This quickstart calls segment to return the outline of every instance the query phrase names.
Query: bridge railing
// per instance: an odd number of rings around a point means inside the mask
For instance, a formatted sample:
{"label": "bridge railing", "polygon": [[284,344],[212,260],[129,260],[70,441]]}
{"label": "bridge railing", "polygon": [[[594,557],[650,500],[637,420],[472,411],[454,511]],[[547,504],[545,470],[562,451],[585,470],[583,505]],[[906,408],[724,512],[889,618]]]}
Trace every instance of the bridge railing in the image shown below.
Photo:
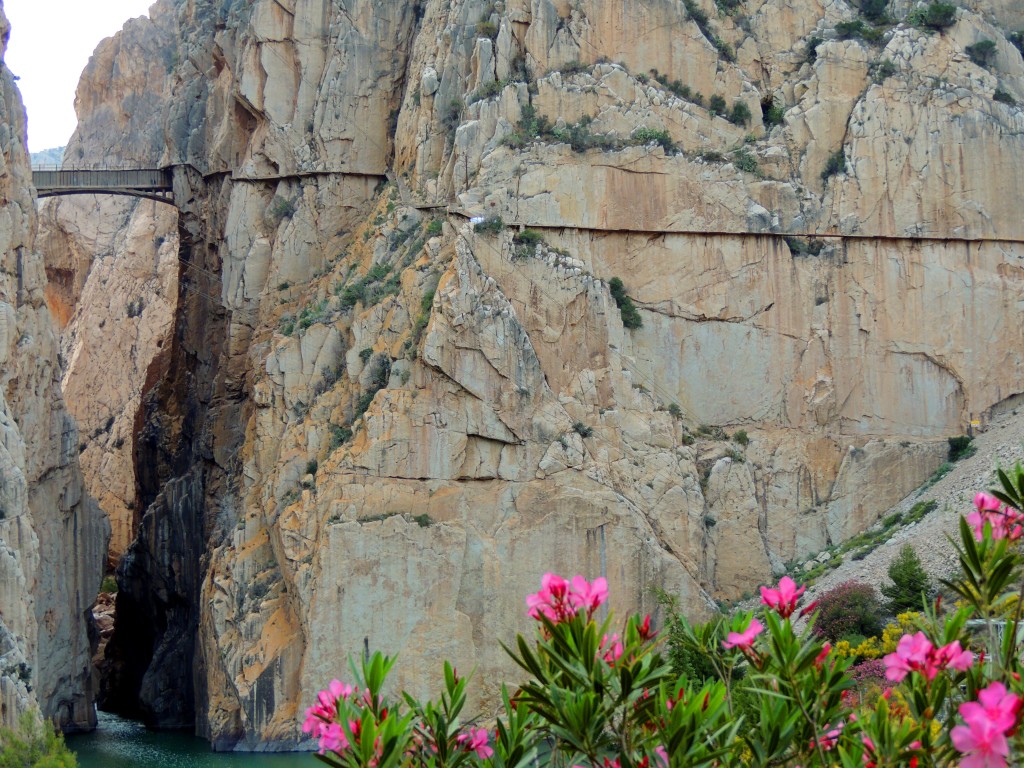
{"label": "bridge railing", "polygon": [[169,190],[172,186],[171,172],[161,169],[136,169],[111,169],[93,170],[79,169],[33,170],[33,182],[37,189],[112,189]]}

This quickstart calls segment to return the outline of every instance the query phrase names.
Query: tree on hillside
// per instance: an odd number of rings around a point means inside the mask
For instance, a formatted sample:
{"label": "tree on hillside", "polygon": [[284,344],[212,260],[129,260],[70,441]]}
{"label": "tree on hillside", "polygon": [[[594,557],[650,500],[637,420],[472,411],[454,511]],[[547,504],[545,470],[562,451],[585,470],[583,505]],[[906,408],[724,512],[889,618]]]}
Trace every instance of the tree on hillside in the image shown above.
{"label": "tree on hillside", "polygon": [[888,575],[893,584],[885,584],[880,587],[883,596],[887,598],[886,609],[893,615],[910,610],[921,610],[923,600],[932,594],[933,587],[927,574],[924,570],[922,564],[913,547],[908,544],[903,546],[896,558],[889,564]]}

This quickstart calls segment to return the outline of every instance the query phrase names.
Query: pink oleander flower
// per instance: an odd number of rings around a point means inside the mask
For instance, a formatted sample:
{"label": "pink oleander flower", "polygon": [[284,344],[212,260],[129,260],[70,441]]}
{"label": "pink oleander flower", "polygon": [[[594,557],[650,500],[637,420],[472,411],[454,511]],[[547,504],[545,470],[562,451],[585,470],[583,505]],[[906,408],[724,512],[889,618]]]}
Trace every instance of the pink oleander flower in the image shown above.
{"label": "pink oleander flower", "polygon": [[885,678],[894,682],[900,682],[911,672],[921,672],[930,682],[941,671],[947,668],[963,672],[973,664],[973,653],[962,649],[958,641],[936,649],[922,632],[918,632],[913,635],[904,635],[900,640],[894,653],[886,655],[883,659],[886,669]]}
{"label": "pink oleander flower", "polygon": [[344,734],[342,727],[339,723],[329,723],[323,730],[319,742],[319,753],[323,754],[328,751],[339,753],[343,752],[349,748],[349,744]]}
{"label": "pink oleander flower", "polygon": [[528,615],[536,619],[545,616],[554,623],[571,620],[580,609],[585,610],[588,619],[608,597],[607,581],[603,577],[596,578],[592,584],[580,575],[574,576],[571,583],[556,574],[547,573],[542,577],[542,586],[539,592],[527,596]]}
{"label": "pink oleander flower", "polygon": [[774,610],[783,618],[788,618],[796,609],[798,599],[804,592],[806,587],[802,586],[798,588],[793,580],[789,576],[785,576],[780,580],[778,589],[772,589],[764,586],[760,588],[762,604]]}
{"label": "pink oleander flower", "polygon": [[598,652],[605,662],[613,666],[622,655],[624,651],[624,647],[617,632],[610,636],[606,634],[602,638]]}
{"label": "pink oleander flower", "polygon": [[324,750],[339,751],[332,745],[341,744],[340,749],[346,749],[347,745],[343,735],[339,738],[340,728],[335,721],[338,709],[338,702],[343,699],[347,699],[353,695],[354,690],[352,686],[343,684],[336,679],[331,681],[327,689],[319,691],[317,695],[317,703],[306,710],[306,718],[302,727],[303,732],[308,733],[320,740],[320,750],[322,754]]}
{"label": "pink oleander flower", "polygon": [[738,648],[742,650],[749,650],[752,646],[755,637],[763,631],[764,627],[758,620],[752,619],[749,625],[742,633],[732,632],[728,633],[727,638],[722,644],[725,649]]}
{"label": "pink oleander flower", "polygon": [[[825,751],[829,751],[834,748],[837,744],[845,723],[839,722],[835,728],[829,730],[817,740],[817,744]],[[816,744],[813,738],[810,743],[810,749],[816,748]]]}
{"label": "pink oleander flower", "polygon": [[584,608],[590,616],[602,604],[607,600],[608,594],[607,580],[600,576],[591,584],[583,577],[577,574],[571,581],[572,588],[570,599],[580,608]]}
{"label": "pink oleander flower", "polygon": [[456,737],[456,741],[466,752],[475,751],[478,757],[485,760],[494,754],[494,750],[488,745],[488,731],[484,728],[475,729],[470,727],[467,733],[460,734]]}
{"label": "pink oleander flower", "polygon": [[981,718],[953,728],[950,735],[955,749],[965,756],[960,762],[961,768],[1006,768],[1009,747],[1004,733],[990,720]]}
{"label": "pink oleander flower", "polygon": [[990,524],[993,539],[1003,539],[1018,540],[1024,533],[1024,528],[1021,524],[1024,520],[1024,516],[1019,511],[1008,506],[1004,507],[998,498],[983,492],[976,495],[974,501],[975,511],[966,516],[967,522],[972,527],[976,539],[980,541],[983,536],[984,528],[986,523]]}
{"label": "pink oleander flower", "polygon": [[1008,692],[1003,684],[999,682],[993,682],[986,688],[978,692],[978,702],[966,702],[960,705],[959,712],[967,723],[984,720],[991,722],[997,729],[1004,733],[1011,731],[1016,724],[1017,716],[1021,706],[1022,700],[1019,696]]}
{"label": "pink oleander flower", "polygon": [[667,750],[664,746],[659,746],[654,749],[656,756],[658,765],[662,768],[667,768],[670,764],[669,758]]}

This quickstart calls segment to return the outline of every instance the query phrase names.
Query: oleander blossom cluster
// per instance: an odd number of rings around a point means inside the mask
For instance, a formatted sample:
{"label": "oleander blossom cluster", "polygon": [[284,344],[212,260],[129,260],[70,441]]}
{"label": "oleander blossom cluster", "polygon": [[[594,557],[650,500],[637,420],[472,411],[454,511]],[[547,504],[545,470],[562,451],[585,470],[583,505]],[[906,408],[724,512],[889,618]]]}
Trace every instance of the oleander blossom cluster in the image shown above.
{"label": "oleander blossom cluster", "polygon": [[990,526],[992,538],[996,540],[1005,538],[1016,542],[1024,533],[1024,513],[1002,502],[997,498],[988,493],[980,492],[974,498],[975,511],[967,515],[967,522],[972,527],[976,539],[981,542],[986,524]]}
{"label": "oleander blossom cluster", "polygon": [[998,680],[979,692],[977,701],[963,702],[958,711],[966,724],[953,727],[950,735],[954,746],[964,757],[960,764],[961,768],[1001,768],[1006,765],[1009,752],[1007,735],[1014,731],[1022,702],[1022,698],[1008,691]]}
{"label": "oleander blossom cluster", "polygon": [[527,596],[528,615],[535,619],[544,616],[554,623],[558,623],[570,620],[580,611],[585,611],[587,618],[591,618],[598,607],[606,601],[608,594],[607,581],[600,576],[591,583],[578,574],[569,581],[553,573],[545,573],[542,578],[540,591]]}
{"label": "oleander blossom cluster", "polygon": [[912,635],[906,634],[899,640],[896,651],[883,658],[886,668],[885,676],[889,681],[900,682],[911,672],[922,673],[928,681],[933,680],[939,672],[947,668],[957,671],[966,671],[973,664],[973,654],[969,651],[962,649],[958,640],[941,647],[934,646],[924,633],[920,631]]}
{"label": "oleander blossom cluster", "polygon": [[[358,692],[353,686],[344,684],[336,679],[331,681],[327,689],[319,691],[317,695],[317,703],[306,710],[306,717],[302,727],[303,732],[309,734],[318,740],[319,753],[333,752],[340,753],[350,747],[341,725],[337,720],[339,703],[349,699]],[[354,724],[349,722],[350,732]]]}

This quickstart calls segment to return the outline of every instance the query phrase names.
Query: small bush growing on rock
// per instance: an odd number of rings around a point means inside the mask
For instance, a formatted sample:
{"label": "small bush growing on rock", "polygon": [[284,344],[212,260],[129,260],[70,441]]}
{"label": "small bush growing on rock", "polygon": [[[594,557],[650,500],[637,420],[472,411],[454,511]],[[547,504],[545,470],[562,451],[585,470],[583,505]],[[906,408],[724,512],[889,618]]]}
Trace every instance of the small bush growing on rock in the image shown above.
{"label": "small bush growing on rock", "polygon": [[580,436],[585,439],[591,437],[593,433],[593,429],[582,422],[575,422],[573,425],[573,430]]}
{"label": "small bush growing on rock", "polygon": [[271,224],[279,224],[282,220],[289,219],[293,216],[296,211],[296,205],[294,201],[275,194],[267,210],[267,217]]}
{"label": "small bush growing on rock", "polygon": [[100,588],[100,592],[105,593],[116,593],[118,590],[118,586],[114,576],[107,574],[102,580]]}
{"label": "small bush growing on rock", "polygon": [[840,22],[836,24],[836,31],[837,35],[840,40],[857,39],[872,43],[879,42],[882,38],[882,31],[872,26],[867,24],[861,19]]}
{"label": "small bush growing on rock", "polygon": [[494,22],[488,21],[481,21],[476,26],[476,33],[478,37],[484,37],[492,40],[496,39],[498,32],[498,27]]}
{"label": "small bush growing on rock", "polygon": [[315,458],[308,461],[305,470],[305,474],[310,475],[315,475],[318,470],[318,463]]}
{"label": "small bush growing on rock", "polygon": [[641,127],[634,131],[631,138],[634,143],[641,145],[656,143],[662,147],[666,155],[675,155],[679,150],[668,131]]}
{"label": "small bush growing on rock", "polygon": [[924,8],[916,9],[907,17],[907,21],[916,26],[933,30],[942,30],[954,24],[956,19],[957,6],[942,2],[933,2]]}
{"label": "small bush growing on rock", "polygon": [[813,630],[819,636],[836,642],[850,635],[859,635],[866,637],[878,635],[882,630],[879,601],[874,588],[867,584],[854,581],[848,581],[824,593],[819,600],[819,613]]}
{"label": "small bush growing on rock", "polygon": [[760,170],[756,156],[747,147],[742,147],[732,152],[732,161],[734,166],[741,171],[756,175],[760,175]]}
{"label": "small bush growing on rock", "polygon": [[860,11],[867,19],[873,22],[884,21],[887,17],[888,0],[862,0],[861,4]]}
{"label": "small bush growing on rock", "polygon": [[873,82],[880,84],[886,79],[896,74],[897,70],[893,62],[889,59],[885,59],[871,67],[871,74]]}
{"label": "small bush growing on rock", "polygon": [[739,430],[734,433],[732,439],[736,442],[742,446],[746,447],[749,443],[749,436],[745,430]]}
{"label": "small bush growing on rock", "polygon": [[637,329],[643,327],[642,319],[633,302],[626,292],[624,285],[621,279],[617,277],[613,277],[609,282],[609,290],[620,311],[621,319],[624,327],[628,329]]}
{"label": "small bush growing on rock", "polygon": [[1008,92],[998,87],[994,90],[993,100],[999,102],[1008,104],[1012,106],[1016,104],[1016,100]]}
{"label": "small bush growing on rock", "polygon": [[504,222],[498,214],[493,216],[487,217],[483,220],[474,224],[474,232],[486,235],[498,235],[504,228]]}
{"label": "small bush growing on rock", "polygon": [[737,125],[745,126],[749,124],[752,116],[751,111],[746,103],[738,99],[734,104],[732,109],[728,117],[729,121]]}
{"label": "small bush growing on rock", "polygon": [[984,67],[989,66],[994,58],[997,51],[997,47],[995,42],[989,39],[984,39],[977,43],[967,46],[965,50],[972,62],[979,66]]}
{"label": "small bush growing on rock", "polygon": [[806,61],[813,64],[817,58],[817,48],[824,42],[822,38],[817,36],[813,36],[807,40],[805,51]]}
{"label": "small bush growing on rock", "polygon": [[718,94],[711,95],[708,105],[708,110],[712,115],[721,116],[725,116],[727,111],[725,98]]}
{"label": "small bush growing on rock", "polygon": [[674,418],[680,421],[683,417],[683,412],[681,408],[677,403],[674,402],[669,404],[668,409],[669,414]]}
{"label": "small bush growing on rock", "polygon": [[954,462],[968,458],[975,453],[976,447],[972,445],[973,438],[969,436],[957,436],[948,438],[949,451],[948,452],[948,462]]}
{"label": "small bush growing on rock", "polygon": [[350,440],[353,434],[350,427],[334,424],[330,424],[330,449],[334,450]]}
{"label": "small bush growing on rock", "polygon": [[430,222],[427,227],[425,233],[427,237],[433,237],[441,235],[443,227],[443,222],[439,219],[435,219]]}
{"label": "small bush growing on rock", "polygon": [[838,174],[845,173],[846,166],[845,151],[841,148],[831,155],[830,155],[821,174],[821,178],[826,181],[831,177]]}
{"label": "small bush growing on rock", "polygon": [[783,124],[784,120],[784,109],[781,105],[777,105],[774,96],[770,96],[761,101],[762,121],[766,127],[772,127]]}

